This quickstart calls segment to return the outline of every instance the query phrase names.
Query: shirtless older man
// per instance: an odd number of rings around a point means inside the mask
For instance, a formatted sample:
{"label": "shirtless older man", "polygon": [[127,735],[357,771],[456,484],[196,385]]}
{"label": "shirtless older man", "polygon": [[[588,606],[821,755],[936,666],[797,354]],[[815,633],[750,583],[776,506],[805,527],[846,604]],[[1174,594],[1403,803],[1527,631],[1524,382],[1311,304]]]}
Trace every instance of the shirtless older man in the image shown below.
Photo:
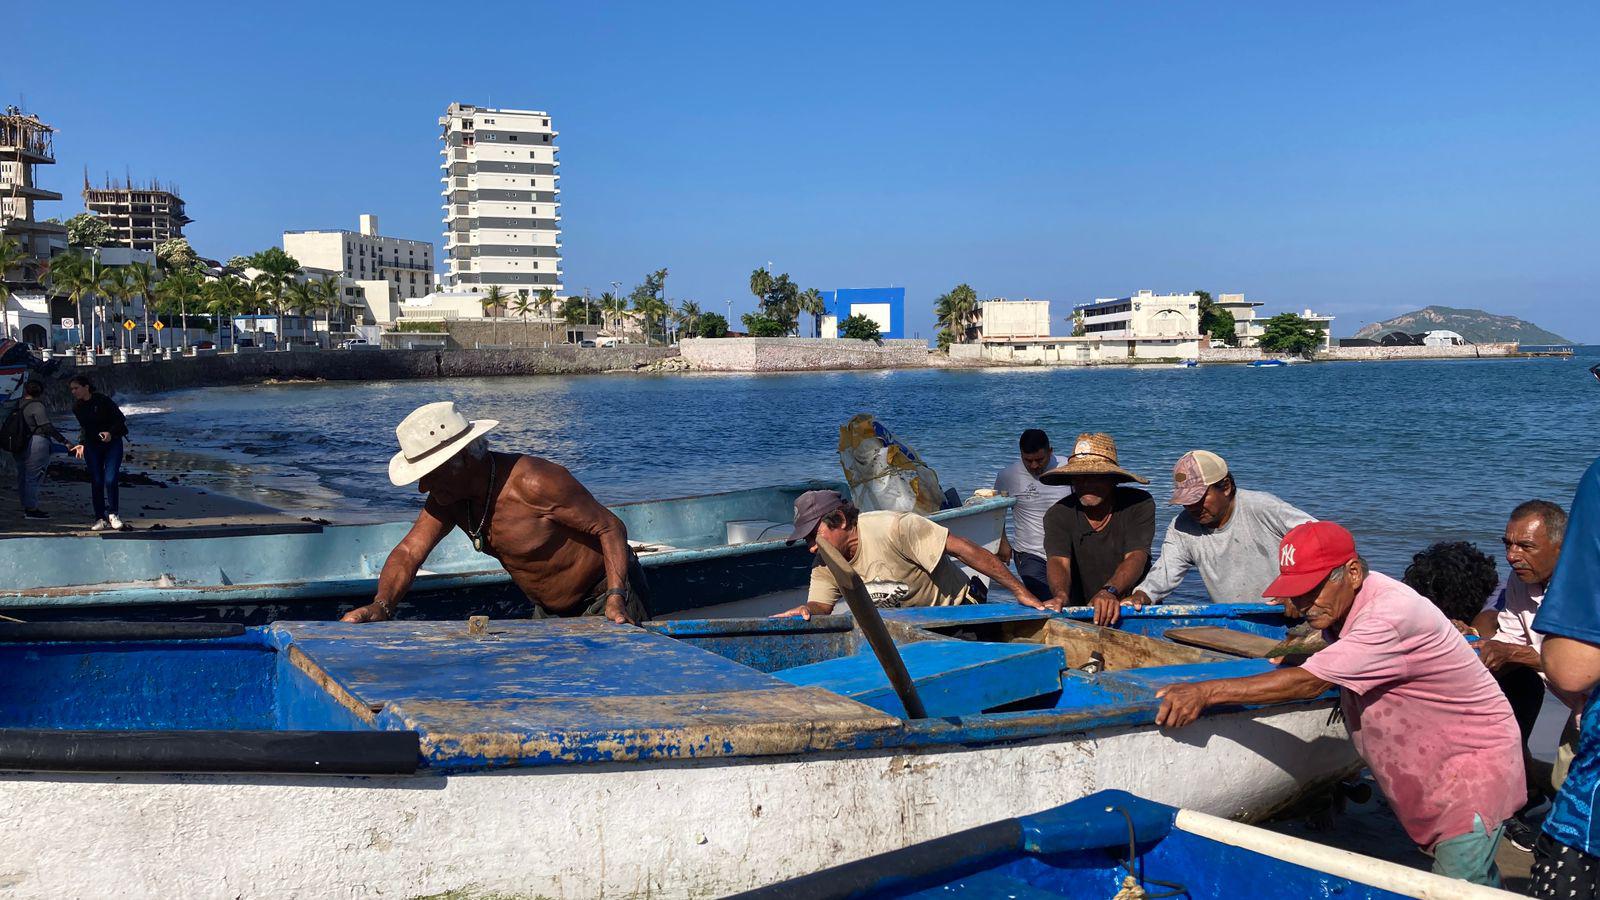
{"label": "shirtless older man", "polygon": [[390,479],[396,486],[416,482],[428,499],[412,528],[387,558],[372,603],[348,612],[341,621],[355,623],[390,619],[430,552],[455,526],[463,529],[477,550],[496,558],[534,605],[533,618],[602,615],[617,623],[636,623],[648,617],[648,590],[642,569],[628,545],[625,525],[599,502],[563,466],[532,456],[490,451],[484,436],[499,423],[495,420],[467,420],[450,401],[420,406],[396,428],[401,451],[390,460]]}

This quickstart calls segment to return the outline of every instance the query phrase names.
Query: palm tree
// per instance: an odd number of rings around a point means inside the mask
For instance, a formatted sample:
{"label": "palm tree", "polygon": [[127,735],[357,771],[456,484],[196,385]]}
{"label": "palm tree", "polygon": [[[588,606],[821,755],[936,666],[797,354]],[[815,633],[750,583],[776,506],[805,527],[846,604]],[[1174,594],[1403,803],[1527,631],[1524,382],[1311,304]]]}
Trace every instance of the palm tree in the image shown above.
{"label": "palm tree", "polygon": [[247,264],[258,271],[254,281],[263,301],[274,310],[276,318],[275,327],[280,348],[287,345],[284,339],[282,317],[287,305],[286,292],[302,270],[299,262],[280,248],[272,247],[249,256]]}
{"label": "palm tree", "polygon": [[77,311],[81,322],[80,343],[89,346],[93,345],[94,339],[92,322],[89,316],[83,314],[83,301],[87,298],[92,299],[98,289],[98,274],[89,258],[75,250],[50,259],[46,265],[43,277],[49,281],[51,291],[54,295],[68,297]]}
{"label": "palm tree", "polygon": [[336,308],[340,312],[341,324],[345,322],[345,311],[342,287],[338,276],[329,274],[322,276],[313,282],[320,306],[325,311],[325,323],[330,349],[333,345],[332,313]]}
{"label": "palm tree", "polygon": [[491,285],[488,290],[480,301],[487,315],[494,317],[501,315],[508,304],[508,293],[499,285]]}
{"label": "palm tree", "polygon": [[799,295],[798,302],[799,311],[813,315],[814,321],[814,338],[820,337],[820,321],[827,308],[822,294],[814,287],[803,292]]}
{"label": "palm tree", "polygon": [[696,301],[683,301],[675,315],[677,323],[682,331],[686,332],[691,336],[697,336],[700,318],[703,313]]}
{"label": "palm tree", "polygon": [[605,319],[611,323],[610,327],[614,334],[621,329],[621,319],[628,307],[626,300],[611,292],[604,292],[598,300],[597,305]]}
{"label": "palm tree", "polygon": [[770,272],[764,268],[758,268],[752,271],[749,282],[750,292],[757,298],[759,306],[773,286],[773,278]]}
{"label": "palm tree", "polygon": [[231,274],[225,274],[220,278],[205,285],[203,295],[205,309],[213,318],[220,342],[222,336],[223,318],[228,318],[227,331],[230,335],[233,330],[232,316],[249,308],[257,299],[252,285],[241,277]]}
{"label": "palm tree", "polygon": [[12,239],[0,239],[0,306],[4,305],[12,296],[9,280],[6,275],[13,269],[20,269],[29,257],[22,249],[19,242]]}
{"label": "palm tree", "polygon": [[540,307],[538,303],[526,295],[519,293],[510,303],[511,311],[523,319],[526,327],[528,315]]}
{"label": "palm tree", "polygon": [[291,306],[303,317],[309,317],[322,309],[322,295],[320,289],[308,281],[294,281],[287,286],[284,297],[285,309]]}
{"label": "palm tree", "polygon": [[126,350],[126,329],[121,329],[121,318],[125,308],[131,301],[132,296],[136,295],[137,289],[132,274],[127,266],[118,266],[106,270],[102,276],[101,287],[108,301],[107,313],[109,317],[109,302],[114,301],[116,306],[117,322],[116,328],[124,332],[118,343]]}
{"label": "palm tree", "polygon": [[157,297],[161,300],[165,312],[169,313],[175,310],[180,313],[180,330],[182,334],[184,351],[188,349],[187,321],[186,316],[188,306],[192,303],[198,305],[201,295],[202,283],[198,270],[190,267],[179,267],[168,273],[161,281],[156,290]]}
{"label": "palm tree", "polygon": [[150,339],[150,306],[155,297],[155,287],[161,276],[158,270],[149,263],[135,262],[127,267],[129,282],[134,294],[142,298],[144,307],[144,336],[147,343]]}
{"label": "palm tree", "polygon": [[962,283],[936,300],[935,311],[939,321],[949,331],[951,341],[966,343],[973,325],[972,320],[978,311],[977,293],[969,285]]}
{"label": "palm tree", "polygon": [[553,316],[552,308],[555,300],[555,296],[553,290],[549,288],[541,288],[538,292],[538,305],[544,317],[548,319]]}
{"label": "palm tree", "polygon": [[634,310],[640,314],[643,320],[645,333],[646,343],[650,341],[652,327],[663,320],[670,310],[666,303],[661,299],[649,294],[642,294],[635,298]]}

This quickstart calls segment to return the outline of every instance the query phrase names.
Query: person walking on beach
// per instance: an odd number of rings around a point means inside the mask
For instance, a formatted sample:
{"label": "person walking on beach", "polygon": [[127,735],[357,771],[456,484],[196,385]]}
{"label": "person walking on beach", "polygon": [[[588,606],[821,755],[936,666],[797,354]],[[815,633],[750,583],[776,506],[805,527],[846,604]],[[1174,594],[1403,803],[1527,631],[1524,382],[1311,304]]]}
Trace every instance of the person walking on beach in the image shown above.
{"label": "person walking on beach", "polygon": [[993,488],[1016,500],[1011,512],[1011,534],[1002,533],[998,557],[1004,563],[1011,564],[1027,589],[1037,597],[1051,597],[1047,575],[1044,541],[1044,515],[1055,503],[1070,495],[1071,487],[1043,484],[1039,479],[1046,471],[1065,465],[1064,461],[1055,455],[1045,431],[1028,428],[1019,438],[1019,458],[997,474]]}
{"label": "person walking on beach", "polygon": [[1239,489],[1225,459],[1208,450],[1191,450],[1174,465],[1171,503],[1184,508],[1169,524],[1158,560],[1128,598],[1136,608],[1162,601],[1176,589],[1189,569],[1197,568],[1213,603],[1258,603],[1267,585],[1277,576],[1277,547],[1290,529],[1315,518],[1268,492]]}
{"label": "person walking on beach", "polygon": [[1074,606],[1093,605],[1095,624],[1113,624],[1118,617],[1120,604],[1148,572],[1154,531],[1154,501],[1148,492],[1119,485],[1130,480],[1147,485],[1149,480],[1120,468],[1115,440],[1107,433],[1081,433],[1066,463],[1044,474],[1040,480],[1046,485],[1071,485],[1072,495],[1056,503],[1045,515],[1044,523],[1048,581],[1054,603]]}
{"label": "person walking on beach", "polygon": [[29,380],[24,387],[23,397],[17,408],[27,440],[25,448],[14,455],[17,471],[18,491],[25,518],[37,519],[49,518],[48,514],[39,508],[39,495],[48,466],[52,439],[65,446],[72,444],[52,422],[43,399],[44,384],[37,380]]}
{"label": "person walking on beach", "polygon": [[1434,856],[1433,872],[1479,884],[1500,885],[1495,854],[1505,823],[1525,803],[1526,791],[1520,736],[1512,710],[1489,673],[1457,629],[1434,605],[1403,583],[1370,570],[1347,529],[1330,522],[1311,522],[1292,529],[1279,544],[1279,576],[1264,591],[1265,596],[1288,599],[1330,643],[1299,666],[1288,665],[1254,676],[1167,685],[1156,692],[1162,701],[1155,723],[1168,729],[1188,726],[1208,707],[1311,699],[1338,685],[1346,730],[1410,838]]}
{"label": "person walking on beach", "polygon": [[562,466],[534,456],[490,451],[485,436],[499,424],[497,420],[467,420],[451,401],[423,405],[405,418],[396,429],[400,450],[390,461],[389,478],[397,486],[413,483],[428,497],[412,528],[389,555],[381,571],[373,601],[342,616],[349,623],[390,620],[430,552],[455,527],[466,533],[476,549],[497,559],[533,605],[533,618],[602,615],[616,623],[635,623],[648,618],[648,588],[642,567],[628,544],[626,526]]}
{"label": "person walking on beach", "polygon": [[[949,532],[944,526],[913,512],[877,511],[863,512],[830,489],[804,492],[794,504],[794,528],[786,542],[794,544],[804,541],[813,554],[819,542],[826,541],[843,555],[865,582],[892,582],[904,585],[908,592],[887,605],[910,607],[955,605],[979,602],[972,596],[972,580],[959,568],[957,561],[991,578],[1013,593],[1021,604],[1038,609],[1060,610],[1035,597],[994,554],[974,543]],[[825,565],[812,567],[807,602],[773,617],[825,615],[832,613],[843,592]]]}
{"label": "person walking on beach", "polygon": [[120,531],[127,527],[119,517],[118,479],[124,452],[124,438],[128,433],[125,418],[118,405],[105,395],[96,391],[88,377],[77,375],[69,380],[69,389],[74,400],[73,412],[81,427],[79,441],[71,449],[73,455],[85,461],[88,470],[95,521],[91,527],[95,531],[108,529]]}

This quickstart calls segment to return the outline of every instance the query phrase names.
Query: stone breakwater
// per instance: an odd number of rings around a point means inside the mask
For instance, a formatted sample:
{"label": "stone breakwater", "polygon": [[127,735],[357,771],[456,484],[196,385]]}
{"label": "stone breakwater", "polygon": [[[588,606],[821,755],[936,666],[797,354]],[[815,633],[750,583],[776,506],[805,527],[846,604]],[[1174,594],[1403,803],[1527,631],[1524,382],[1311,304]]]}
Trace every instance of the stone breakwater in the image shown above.
{"label": "stone breakwater", "polygon": [[877,342],[847,339],[777,338],[692,338],[683,340],[680,345],[683,359],[695,370],[729,372],[765,372],[831,370],[854,370],[927,367],[935,364],[924,341],[896,339]]}
{"label": "stone breakwater", "polygon": [[387,350],[246,352],[139,362],[78,366],[68,358],[47,382],[47,402],[54,411],[70,409],[67,379],[80,372],[88,376],[101,391],[113,396],[151,394],[200,387],[291,381],[369,381],[467,377],[591,374],[642,369],[676,353],[662,348],[633,347],[591,349],[564,347],[494,350]]}

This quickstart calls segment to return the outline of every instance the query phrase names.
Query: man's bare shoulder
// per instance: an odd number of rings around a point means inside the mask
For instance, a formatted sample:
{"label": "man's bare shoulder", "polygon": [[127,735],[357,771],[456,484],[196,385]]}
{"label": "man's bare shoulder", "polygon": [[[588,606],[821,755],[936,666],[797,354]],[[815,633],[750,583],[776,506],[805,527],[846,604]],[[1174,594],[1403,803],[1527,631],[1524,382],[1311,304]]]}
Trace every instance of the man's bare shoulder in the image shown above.
{"label": "man's bare shoulder", "polygon": [[569,470],[555,462],[535,456],[523,454],[516,457],[508,479],[515,490],[527,497],[562,497],[573,493],[575,489],[581,487]]}

